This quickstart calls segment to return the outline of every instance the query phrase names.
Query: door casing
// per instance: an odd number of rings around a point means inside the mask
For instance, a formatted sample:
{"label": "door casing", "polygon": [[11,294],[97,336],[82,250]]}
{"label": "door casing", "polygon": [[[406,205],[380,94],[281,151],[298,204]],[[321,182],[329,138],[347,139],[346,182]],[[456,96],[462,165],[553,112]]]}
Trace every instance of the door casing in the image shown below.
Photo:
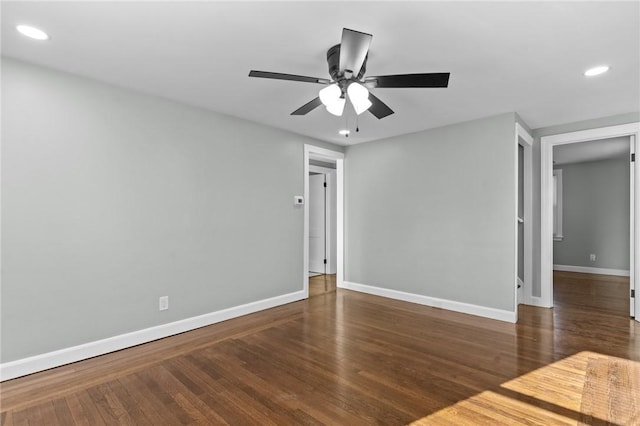
{"label": "door casing", "polygon": [[344,170],[345,168],[344,153],[323,148],[308,144],[304,144],[304,160],[303,164],[304,182],[304,215],[303,238],[303,290],[306,298],[309,294],[309,280],[308,276],[309,266],[309,210],[307,201],[309,194],[309,182],[310,160],[315,160],[335,162],[336,166],[336,278],[336,285],[339,287],[343,286],[344,280]]}
{"label": "door casing", "polygon": [[328,228],[327,223],[326,206],[327,202],[326,197],[326,175],[322,173],[317,174],[311,173],[309,177],[309,196],[306,200],[309,207],[309,272],[326,274],[327,264],[327,234]]}
{"label": "door casing", "polygon": [[[532,296],[533,304],[544,307],[553,307],[553,198],[552,180],[553,166],[553,146],[610,138],[630,136],[637,145],[640,132],[640,122],[592,129],[546,136],[542,137],[540,141],[541,147],[541,222],[540,297]],[[640,175],[637,161],[631,163],[633,180],[631,180],[631,187],[633,203],[630,210],[631,239],[630,278],[630,288],[634,289],[639,277],[638,267],[640,256],[639,244],[640,240],[640,230],[638,225],[639,199],[637,191],[640,186]],[[635,297],[633,311],[640,313],[640,297]],[[640,315],[635,316],[636,321],[640,321]],[[638,152],[635,146],[633,151]]]}
{"label": "door casing", "polygon": [[[524,241],[524,266],[523,289],[519,292],[516,284],[518,280],[518,250],[519,246],[518,237],[518,193],[519,189],[517,175],[515,181],[515,248],[515,267],[514,286],[515,290],[514,297],[514,310],[517,319],[518,306],[519,302],[529,304],[530,300],[529,296],[532,290],[533,276],[533,264],[532,260],[533,252],[532,238],[533,234],[532,229],[532,209],[533,201],[532,196],[533,190],[532,181],[532,155],[533,137],[521,124],[515,123],[515,166],[517,171],[519,166],[518,155],[518,147],[522,146],[524,151],[523,166],[523,198],[524,204],[523,209],[524,231],[523,235]],[[519,300],[519,296],[523,296],[523,300]]]}

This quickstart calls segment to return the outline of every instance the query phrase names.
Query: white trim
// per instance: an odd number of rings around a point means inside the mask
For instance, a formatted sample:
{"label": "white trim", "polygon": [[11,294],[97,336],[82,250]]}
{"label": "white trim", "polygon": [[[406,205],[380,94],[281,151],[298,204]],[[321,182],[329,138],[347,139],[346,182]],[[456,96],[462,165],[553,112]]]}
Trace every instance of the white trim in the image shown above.
{"label": "white trim", "polygon": [[553,307],[552,288],[553,240],[553,191],[552,187],[553,183],[552,175],[553,165],[552,160],[553,146],[545,142],[544,136],[541,140],[541,245],[540,286],[541,284],[539,306],[548,307]]}
{"label": "white trim", "polygon": [[344,280],[344,267],[346,260],[344,256],[344,173],[344,159],[338,159],[336,162],[336,209],[337,213],[336,222],[336,259],[337,263],[336,268],[336,281],[337,285],[341,285]]}
{"label": "white trim", "polygon": [[[320,161],[327,160],[332,162],[339,159],[344,159],[344,153],[323,148],[308,144],[304,145],[305,152],[312,153],[313,158]],[[337,163],[336,168],[337,170]]]}
{"label": "white trim", "polygon": [[563,265],[559,265],[553,264],[553,271],[579,272],[580,273],[595,274],[608,275],[630,277],[630,271],[626,270],[603,268],[588,267],[582,266]]}
{"label": "white trim", "polygon": [[46,353],[9,362],[0,364],[0,380],[3,381],[45,370],[134,346],[206,326],[267,309],[304,299],[306,294],[302,291],[295,292],[237,306],[201,315],[112,337]]}
{"label": "white trim", "polygon": [[304,171],[303,182],[303,195],[304,199],[303,212],[303,291],[306,299],[309,295],[309,209],[308,205],[309,191],[309,173],[310,169],[309,158],[310,152],[309,148],[305,143],[304,148],[304,154],[303,167]]}
{"label": "white trim", "polygon": [[[2,254],[2,228],[3,230],[2,221],[2,201],[3,197],[1,188],[3,188],[2,181],[2,175],[3,177],[2,168],[2,153],[3,151],[2,142],[0,139],[0,296],[1,298],[3,285],[2,278],[4,275],[2,272],[2,261],[3,257]],[[2,347],[1,330],[0,332],[0,348]],[[2,310],[0,307],[0,325],[2,321],[1,316]],[[2,377],[0,368],[0,381]],[[2,108],[0,102],[0,113]],[[0,70],[0,78],[2,73]]]}
{"label": "white trim", "polygon": [[326,167],[318,166],[310,164],[309,167],[309,171],[311,172],[325,174],[335,173],[337,169],[334,169]]}
{"label": "white trim", "polygon": [[373,286],[351,282],[344,281],[340,287],[345,289],[384,297],[428,306],[492,319],[514,323],[517,321],[517,312],[503,310],[471,304],[432,297]]}
{"label": "white trim", "polygon": [[554,241],[562,241],[563,237],[563,170],[560,168],[552,170],[552,176],[556,176],[556,188],[555,186],[556,200],[555,218],[556,224],[556,232],[553,236]]}
{"label": "white trim", "polygon": [[[549,307],[553,306],[553,240],[552,236],[553,220],[552,188],[553,152],[553,147],[558,145],[625,136],[634,136],[637,141],[640,133],[640,122],[626,124],[541,137],[540,143],[541,147],[541,259],[540,267],[541,299],[544,306]],[[630,284],[638,279],[639,268],[633,266],[640,264],[640,251],[638,245],[640,239],[637,239],[640,226],[634,226],[635,234],[633,256],[630,267],[634,269],[634,275],[630,280]],[[638,208],[636,204],[634,222],[637,223]],[[636,298],[636,312],[640,304],[640,298]],[[637,204],[640,197],[634,197]],[[636,320],[640,321],[639,315]]]}
{"label": "white trim", "polygon": [[532,146],[534,140],[532,136],[520,123],[516,122],[515,127],[516,125],[516,134],[520,137],[525,141],[527,145]]}
{"label": "white trim", "polygon": [[524,282],[519,276],[517,279],[517,299],[516,301],[518,305],[522,303],[524,304],[524,291],[525,287]]}
{"label": "white trim", "polygon": [[307,299],[309,292],[309,279],[308,275],[309,255],[309,209],[307,201],[309,196],[309,173],[311,165],[309,163],[310,158],[321,160],[335,161],[336,165],[336,234],[336,273],[337,271],[336,281],[337,285],[343,282],[344,276],[344,190],[344,153],[321,148],[313,145],[305,144],[304,147],[303,179],[304,185],[304,213],[303,236],[303,291]]}
{"label": "white trim", "polygon": [[325,273],[330,274],[336,273],[336,266],[333,260],[334,256],[337,256],[333,249],[336,232],[336,225],[332,221],[332,212],[335,207],[332,201],[335,194],[334,194],[336,186],[336,176],[337,170],[335,169],[309,164],[309,172],[324,174],[325,176],[326,187],[325,212],[325,252],[327,261],[325,267]]}
{"label": "white trim", "polygon": [[326,261],[325,274],[331,274],[336,273],[336,262],[333,260],[336,255],[334,247],[334,243],[336,232],[336,226],[334,222],[332,213],[336,207],[333,201],[335,197],[335,179],[336,171],[332,170],[331,172],[324,174],[326,186],[325,191],[325,251],[327,262]]}
{"label": "white trim", "polygon": [[[519,303],[519,296],[520,292],[517,286],[519,269],[519,225],[519,151],[520,139],[517,132],[518,127],[516,122],[515,131],[515,153],[514,151],[515,175],[514,183],[515,191],[515,222],[514,226],[515,230],[514,235],[514,270],[515,278],[514,301],[514,311],[517,312]],[[522,218],[523,222],[524,224],[524,218]],[[524,151],[523,156],[524,158]]]}
{"label": "white trim", "polygon": [[[515,127],[516,133],[516,148],[522,144],[524,151],[524,186],[524,208],[522,220],[524,221],[524,274],[521,294],[524,294],[524,304],[531,304],[533,283],[533,176],[533,161],[532,150],[533,138],[520,123],[516,123]],[[515,294],[515,307],[514,309],[517,315],[518,297],[518,290],[516,285]],[[518,246],[516,245],[516,267],[515,272],[517,280],[518,271],[517,266]],[[518,216],[517,205],[518,201],[516,196],[516,218]],[[518,235],[516,226],[516,244]],[[518,190],[516,178],[516,195]],[[516,163],[518,160],[516,150]]]}
{"label": "white trim", "polygon": [[528,303],[526,304],[533,306],[547,308],[549,307],[544,303],[540,297],[532,296],[531,296]]}
{"label": "white trim", "polygon": [[640,133],[640,122],[626,124],[585,130],[546,136],[542,137],[546,143],[554,146],[601,139],[607,139],[615,137],[622,137]]}
{"label": "white trim", "polygon": [[[637,161],[630,164],[630,254],[630,259],[637,259],[638,253],[636,253],[637,245],[639,238],[638,232],[640,227],[636,226],[637,215],[640,211],[638,204],[640,197],[636,197],[635,188],[640,188],[640,174],[637,169]],[[630,293],[635,292],[636,283],[638,278],[637,274],[637,268],[634,261],[630,261]],[[640,300],[636,297],[635,304],[633,299],[630,300],[630,316],[640,322]],[[636,135],[630,135],[630,155],[634,156],[637,151],[636,143],[637,143]]]}

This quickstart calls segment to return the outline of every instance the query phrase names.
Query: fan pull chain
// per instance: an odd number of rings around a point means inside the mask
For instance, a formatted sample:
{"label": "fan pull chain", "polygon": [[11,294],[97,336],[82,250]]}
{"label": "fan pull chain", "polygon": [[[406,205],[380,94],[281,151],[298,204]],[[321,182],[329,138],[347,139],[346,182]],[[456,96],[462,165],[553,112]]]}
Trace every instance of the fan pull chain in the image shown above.
{"label": "fan pull chain", "polygon": [[357,113],[356,116],[356,133],[359,132],[359,121]]}

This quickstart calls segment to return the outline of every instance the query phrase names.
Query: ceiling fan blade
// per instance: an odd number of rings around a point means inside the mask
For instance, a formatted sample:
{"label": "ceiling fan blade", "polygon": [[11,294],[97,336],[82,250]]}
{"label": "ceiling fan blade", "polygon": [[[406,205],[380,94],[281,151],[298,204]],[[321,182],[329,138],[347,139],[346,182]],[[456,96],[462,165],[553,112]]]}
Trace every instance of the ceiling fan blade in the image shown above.
{"label": "ceiling fan blade", "polygon": [[340,53],[339,68],[341,72],[351,72],[354,76],[358,76],[367,55],[371,41],[372,35],[344,28],[342,34],[342,38],[340,46]]}
{"label": "ceiling fan blade", "polygon": [[414,87],[421,88],[429,88],[448,87],[448,84],[450,73],[423,73],[421,74],[407,74],[397,75],[377,76],[367,77],[364,82],[368,84],[372,83],[373,87],[382,88],[409,88]]}
{"label": "ceiling fan blade", "polygon": [[327,79],[296,75],[289,74],[260,71],[251,70],[248,77],[254,77],[275,79],[284,80],[304,82],[312,83],[325,84],[329,84],[332,82]]}
{"label": "ceiling fan blade", "polygon": [[316,108],[322,104],[319,97],[316,97],[316,98],[291,113],[291,115],[305,115]]}
{"label": "ceiling fan blade", "polygon": [[381,119],[385,117],[394,113],[388,106],[375,96],[371,93],[369,93],[369,100],[373,103],[369,110],[376,118]]}

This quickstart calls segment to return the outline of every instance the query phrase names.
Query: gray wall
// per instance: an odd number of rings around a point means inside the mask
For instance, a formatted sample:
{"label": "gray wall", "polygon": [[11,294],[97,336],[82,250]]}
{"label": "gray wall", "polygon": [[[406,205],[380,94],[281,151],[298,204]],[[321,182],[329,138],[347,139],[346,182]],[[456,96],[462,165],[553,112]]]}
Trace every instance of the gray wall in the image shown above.
{"label": "gray wall", "polygon": [[[606,160],[562,165],[556,168],[563,170],[563,241],[554,241],[554,264],[563,265],[629,270],[629,204],[630,200],[629,163],[628,158]],[[592,262],[589,258],[591,253],[596,254],[596,261]]]}
{"label": "gray wall", "polygon": [[345,170],[346,212],[346,280],[353,282],[510,311],[514,310],[515,262],[515,183],[516,179],[514,113],[497,116],[369,143],[352,146],[347,149]]}
{"label": "gray wall", "polygon": [[540,258],[541,254],[541,244],[540,240],[541,230],[541,196],[540,169],[541,165],[540,144],[540,137],[577,131],[636,122],[640,122],[640,112],[629,113],[613,116],[540,128],[533,130],[534,142],[532,153],[533,155],[533,254],[533,287],[532,291],[533,295],[539,297],[541,292],[540,273],[541,262]]}
{"label": "gray wall", "polygon": [[[303,209],[293,207],[293,196],[303,192],[303,142],[342,150],[305,137],[286,132],[3,58],[2,71],[2,363],[287,293],[302,290]],[[158,296],[169,295],[170,310],[158,312]]]}

